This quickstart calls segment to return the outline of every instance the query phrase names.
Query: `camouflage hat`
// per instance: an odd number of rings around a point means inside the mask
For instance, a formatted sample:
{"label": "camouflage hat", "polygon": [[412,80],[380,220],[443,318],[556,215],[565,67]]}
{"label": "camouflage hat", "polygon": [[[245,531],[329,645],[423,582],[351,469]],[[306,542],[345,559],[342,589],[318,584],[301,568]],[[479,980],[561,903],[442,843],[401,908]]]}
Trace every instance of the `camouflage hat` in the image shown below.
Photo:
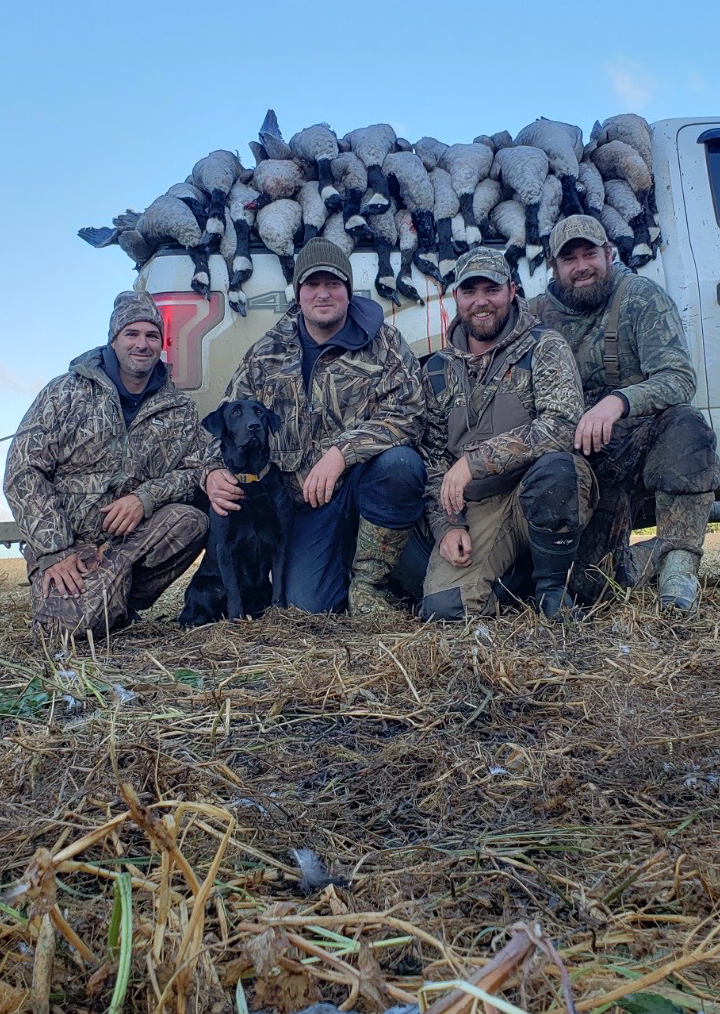
{"label": "camouflage hat", "polygon": [[510,267],[502,251],[491,249],[487,247],[474,247],[463,254],[457,259],[455,268],[456,286],[469,279],[479,277],[488,279],[499,285],[511,282],[511,274]]}
{"label": "camouflage hat", "polygon": [[142,321],[150,323],[158,327],[159,331],[163,335],[163,320],[151,295],[144,291],[137,292],[130,290],[119,293],[114,302],[114,308],[110,320],[108,334],[108,343],[112,342],[122,329],[132,323]]}
{"label": "camouflage hat", "polygon": [[580,239],[601,247],[609,242],[603,226],[594,217],[583,215],[571,215],[555,225],[550,235],[549,241],[551,258],[555,259],[565,245],[571,241]]}
{"label": "camouflage hat", "polygon": [[321,237],[315,237],[306,243],[297,258],[293,278],[293,288],[296,300],[298,300],[300,287],[313,273],[321,271],[327,272],[336,276],[345,282],[350,299],[352,296],[353,277],[350,261],[340,248],[328,239]]}

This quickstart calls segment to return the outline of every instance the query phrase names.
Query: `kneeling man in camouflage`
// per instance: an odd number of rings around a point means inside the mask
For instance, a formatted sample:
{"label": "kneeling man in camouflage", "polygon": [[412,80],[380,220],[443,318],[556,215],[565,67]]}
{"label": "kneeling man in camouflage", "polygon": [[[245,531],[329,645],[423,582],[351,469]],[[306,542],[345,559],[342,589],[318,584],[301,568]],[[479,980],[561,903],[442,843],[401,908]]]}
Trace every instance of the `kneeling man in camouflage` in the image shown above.
{"label": "kneeling man in camouflage", "polygon": [[190,505],[203,477],[207,441],[192,400],[174,387],[160,358],[164,323],[150,295],[128,291],[118,295],[110,321],[108,344],[86,352],[71,362],[69,371],[43,388],[23,419],[9,450],[5,480],[5,494],[24,538],[35,633],[95,634],[127,624],[139,609],[148,608],[200,553],[207,527],[207,515]]}
{"label": "kneeling man in camouflage", "polygon": [[583,529],[590,516],[595,492],[593,475],[581,456],[573,453],[573,436],[583,411],[582,387],[571,350],[559,333],[542,327],[516,292],[504,254],[487,248],[476,248],[463,255],[457,262],[455,298],[458,313],[449,330],[447,347],[429,358],[423,373],[429,415],[422,448],[428,474],[425,501],[427,518],[436,541],[427,571],[421,613],[424,618],[461,619],[466,613],[487,614],[495,612],[503,576],[529,547],[531,555],[536,604],[549,619],[559,616],[572,604],[565,589]]}
{"label": "kneeling man in camouflage", "polygon": [[633,586],[640,577],[638,547],[629,548],[633,522],[644,500],[653,499],[657,524],[654,562],[658,570],[660,604],[689,612],[699,601],[698,569],[711,506],[720,480],[715,435],[698,410],[689,404],[696,391],[696,377],[689,355],[678,310],[670,296],[652,279],[636,275],[623,265],[613,263],[612,249],[602,225],[590,216],[575,215],[557,224],[550,235],[551,265],[554,275],[546,293],[533,301],[533,308],[544,325],[560,332],[572,348],[581,376],[587,408],[576,431],[575,446],[587,456],[600,485],[600,503],[581,540],[572,587],[585,602],[595,601],[607,585],[600,565],[609,558],[612,578],[623,586]]}

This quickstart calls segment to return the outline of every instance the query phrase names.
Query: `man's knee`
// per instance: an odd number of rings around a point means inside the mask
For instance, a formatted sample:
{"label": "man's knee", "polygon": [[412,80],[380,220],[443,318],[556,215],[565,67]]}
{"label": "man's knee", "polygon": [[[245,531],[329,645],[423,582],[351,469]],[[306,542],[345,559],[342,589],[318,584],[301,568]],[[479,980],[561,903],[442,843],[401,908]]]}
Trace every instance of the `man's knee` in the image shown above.
{"label": "man's knee", "polygon": [[407,446],[398,446],[387,450],[376,456],[368,465],[366,478],[382,484],[388,491],[392,490],[401,494],[415,494],[421,497],[424,489],[426,475],[424,466],[421,458],[417,451]]}
{"label": "man's knee", "polygon": [[652,442],[647,454],[643,470],[643,481],[648,490],[670,493],[694,493],[713,492],[720,484],[720,470],[716,449],[716,437],[700,412],[689,405],[676,405],[660,413]]}
{"label": "man's knee", "polygon": [[448,620],[452,621],[464,619],[465,613],[461,592],[458,586],[425,595],[423,599],[419,614],[422,620]]}
{"label": "man's knee", "polygon": [[423,510],[422,502],[426,475],[424,466],[418,453],[411,447],[402,446],[392,448],[376,456],[364,468],[358,490],[358,510],[363,518],[378,526],[397,529],[410,527],[421,518]]}
{"label": "man's knee", "polygon": [[[208,516],[204,512],[189,504],[176,503],[164,506],[153,513],[146,523],[147,527],[146,537],[150,551],[146,562],[150,562],[150,556],[157,557],[158,564],[167,555],[174,555],[205,539],[209,524]],[[142,534],[138,529],[138,535]]]}
{"label": "man's knee", "polygon": [[518,498],[523,515],[528,522],[537,527],[554,531],[576,529],[586,525],[597,497],[595,480],[587,463],[577,455],[559,451],[545,453],[532,464],[521,480]]}

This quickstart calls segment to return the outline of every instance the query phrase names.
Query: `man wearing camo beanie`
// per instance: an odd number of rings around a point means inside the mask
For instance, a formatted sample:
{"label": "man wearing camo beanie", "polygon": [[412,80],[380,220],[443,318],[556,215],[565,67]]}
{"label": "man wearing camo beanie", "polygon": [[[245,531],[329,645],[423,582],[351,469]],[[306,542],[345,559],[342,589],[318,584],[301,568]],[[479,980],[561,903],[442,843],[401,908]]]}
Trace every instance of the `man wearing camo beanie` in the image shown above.
{"label": "man wearing camo beanie", "polygon": [[107,344],[84,353],[71,362],[68,373],[50,382],[36,398],[20,426],[9,450],[4,490],[23,537],[30,584],[34,632],[49,635],[66,632],[83,637],[89,629],[95,636],[135,619],[137,610],[148,608],[168,585],[187,568],[202,547],[208,524],[205,514],[190,505],[203,477],[207,439],[200,426],[194,402],[174,387],[162,361],[163,321],[150,294],[130,291],[118,294],[110,321]]}

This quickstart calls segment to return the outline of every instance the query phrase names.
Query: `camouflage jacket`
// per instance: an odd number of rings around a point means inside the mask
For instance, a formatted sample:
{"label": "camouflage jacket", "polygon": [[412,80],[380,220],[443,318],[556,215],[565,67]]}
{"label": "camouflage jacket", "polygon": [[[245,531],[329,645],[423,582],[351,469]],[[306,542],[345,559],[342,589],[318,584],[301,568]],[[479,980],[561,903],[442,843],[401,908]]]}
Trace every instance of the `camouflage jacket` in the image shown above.
{"label": "camouflage jacket", "polygon": [[421,448],[428,475],[425,496],[426,517],[437,542],[452,528],[467,527],[463,514],[448,516],[440,506],[440,491],[444,474],[463,454],[467,459],[473,479],[466,489],[466,500],[480,500],[515,487],[529,465],[547,451],[572,451],[575,428],[583,412],[582,393],[577,368],[567,343],[557,332],[539,327],[523,300],[517,297],[507,329],[490,352],[477,356],[467,351],[467,341],[458,317],[450,326],[448,346],[430,358],[422,370],[427,404],[427,424]]}
{"label": "camouflage jacket", "polygon": [[117,389],[100,367],[103,348],[93,349],[72,361],[68,373],[50,382],[38,395],[22,421],[8,452],[4,491],[31,556],[44,569],[68,554],[74,545],[98,545],[108,539],[102,528],[103,516],[98,509],[131,492],[142,502],[145,518],[167,503],[192,501],[204,473],[208,437],[201,428],[194,403],[169,382],[147,398],[128,429],[125,425]]}
{"label": "camouflage jacket", "polygon": [[312,377],[310,394],[306,394],[301,371],[302,352],[298,328],[299,307],[295,304],[247,353],[226,389],[225,399],[253,398],[262,402],[280,416],[281,422],[277,435],[271,435],[271,458],[284,474],[289,491],[296,503],[302,503],[302,484],[312,468],[332,445],[340,449],[348,466],[365,462],[395,445],[416,445],[422,433],[425,407],[419,363],[395,327],[381,322],[377,334],[361,347],[352,350],[329,346],[317,359]]}
{"label": "camouflage jacket", "polygon": [[[696,378],[690,359],[679,314],[674,302],[660,286],[651,279],[632,274],[624,265],[614,265],[615,289],[623,276],[630,278],[621,297],[618,336],[618,362],[620,381],[617,390],[627,403],[627,416],[645,416],[654,414],[674,405],[691,402],[696,388]],[[555,328],[568,341],[575,355],[583,385],[586,403],[590,408],[612,390],[607,384],[603,360],[605,330],[610,316],[612,297],[598,310],[588,313],[571,310],[557,299],[551,282],[547,292],[532,301],[531,307],[545,326]]]}

